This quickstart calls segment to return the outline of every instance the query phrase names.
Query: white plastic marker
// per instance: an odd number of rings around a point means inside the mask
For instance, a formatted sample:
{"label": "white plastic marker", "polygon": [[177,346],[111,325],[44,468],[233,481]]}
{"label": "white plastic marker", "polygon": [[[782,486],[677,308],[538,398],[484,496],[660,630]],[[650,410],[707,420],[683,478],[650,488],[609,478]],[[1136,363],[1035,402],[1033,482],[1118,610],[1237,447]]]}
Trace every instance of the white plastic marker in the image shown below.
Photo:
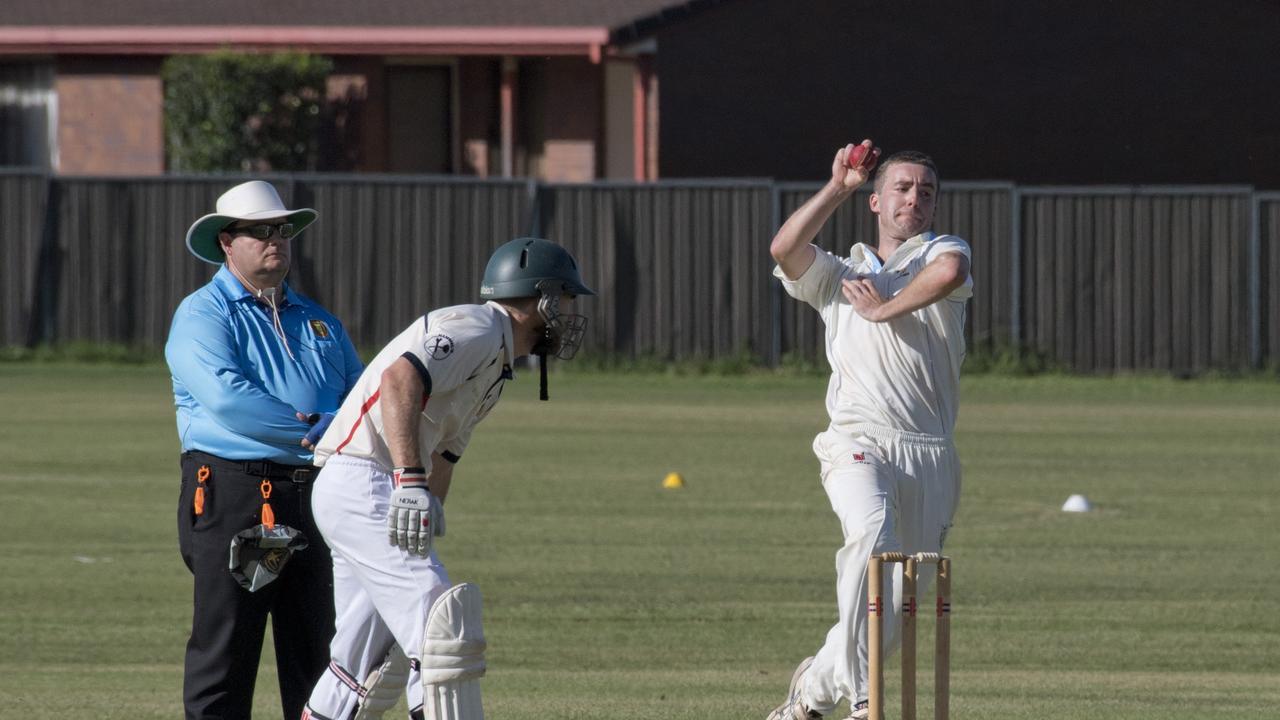
{"label": "white plastic marker", "polygon": [[1078,494],[1073,494],[1065,501],[1062,507],[1062,511],[1067,512],[1090,512],[1093,508],[1092,504],[1084,495]]}

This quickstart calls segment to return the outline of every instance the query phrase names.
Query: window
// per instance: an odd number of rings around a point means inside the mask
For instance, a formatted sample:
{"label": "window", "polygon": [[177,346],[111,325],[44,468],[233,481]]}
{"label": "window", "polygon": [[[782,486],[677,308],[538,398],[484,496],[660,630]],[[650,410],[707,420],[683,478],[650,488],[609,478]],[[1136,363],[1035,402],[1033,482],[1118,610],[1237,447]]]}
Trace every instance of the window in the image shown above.
{"label": "window", "polygon": [[53,88],[54,72],[52,63],[0,63],[0,166],[18,166],[51,169],[56,167],[56,96]]}

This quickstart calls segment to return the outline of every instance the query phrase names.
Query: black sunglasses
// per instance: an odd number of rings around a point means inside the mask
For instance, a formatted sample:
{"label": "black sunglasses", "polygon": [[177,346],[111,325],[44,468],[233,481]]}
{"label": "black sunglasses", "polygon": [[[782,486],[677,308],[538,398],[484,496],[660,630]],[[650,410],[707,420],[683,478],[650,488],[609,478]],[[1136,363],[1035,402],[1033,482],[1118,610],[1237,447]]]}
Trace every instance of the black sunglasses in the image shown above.
{"label": "black sunglasses", "polygon": [[240,227],[230,226],[225,230],[234,235],[247,235],[256,239],[264,241],[270,239],[277,231],[281,239],[287,240],[295,235],[295,229],[293,223],[273,224],[262,223],[249,226]]}

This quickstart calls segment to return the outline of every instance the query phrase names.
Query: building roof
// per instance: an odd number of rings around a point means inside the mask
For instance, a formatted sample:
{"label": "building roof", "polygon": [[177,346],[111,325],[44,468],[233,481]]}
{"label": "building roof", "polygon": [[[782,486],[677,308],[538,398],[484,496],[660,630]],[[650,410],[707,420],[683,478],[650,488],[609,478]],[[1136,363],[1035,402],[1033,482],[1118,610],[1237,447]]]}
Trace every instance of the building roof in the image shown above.
{"label": "building roof", "polygon": [[694,7],[715,4],[723,0],[676,2],[669,0],[366,0],[81,0],[31,1],[12,3],[0,17],[0,55],[81,54],[164,54],[206,52],[229,46],[249,50],[292,49],[334,54],[511,55],[587,55],[598,61],[605,46],[636,41],[671,19],[688,15]]}
{"label": "building roof", "polygon": [[684,19],[711,7],[733,1],[731,0],[691,0],[683,3],[669,3],[654,12],[636,18],[624,25],[614,26],[611,36],[614,44],[625,44],[644,39],[667,25]]}
{"label": "building roof", "polygon": [[49,2],[32,1],[6,2],[0,26],[91,27],[118,26],[327,26],[422,27],[602,27],[611,29],[661,12],[666,7],[686,4],[669,0],[364,0],[65,0]]}

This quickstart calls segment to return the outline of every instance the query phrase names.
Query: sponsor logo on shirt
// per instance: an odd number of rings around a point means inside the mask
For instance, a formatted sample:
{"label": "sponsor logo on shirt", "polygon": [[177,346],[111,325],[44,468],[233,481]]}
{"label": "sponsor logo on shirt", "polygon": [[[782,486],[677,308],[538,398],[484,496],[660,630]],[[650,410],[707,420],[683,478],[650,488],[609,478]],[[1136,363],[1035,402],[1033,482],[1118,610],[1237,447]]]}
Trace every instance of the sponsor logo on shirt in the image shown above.
{"label": "sponsor logo on shirt", "polygon": [[319,319],[311,319],[309,323],[315,336],[319,339],[328,339],[331,334],[330,329],[324,321]]}
{"label": "sponsor logo on shirt", "polygon": [[431,358],[437,360],[442,360],[448,357],[454,351],[454,341],[448,336],[442,334],[429,337],[424,344],[424,349]]}

